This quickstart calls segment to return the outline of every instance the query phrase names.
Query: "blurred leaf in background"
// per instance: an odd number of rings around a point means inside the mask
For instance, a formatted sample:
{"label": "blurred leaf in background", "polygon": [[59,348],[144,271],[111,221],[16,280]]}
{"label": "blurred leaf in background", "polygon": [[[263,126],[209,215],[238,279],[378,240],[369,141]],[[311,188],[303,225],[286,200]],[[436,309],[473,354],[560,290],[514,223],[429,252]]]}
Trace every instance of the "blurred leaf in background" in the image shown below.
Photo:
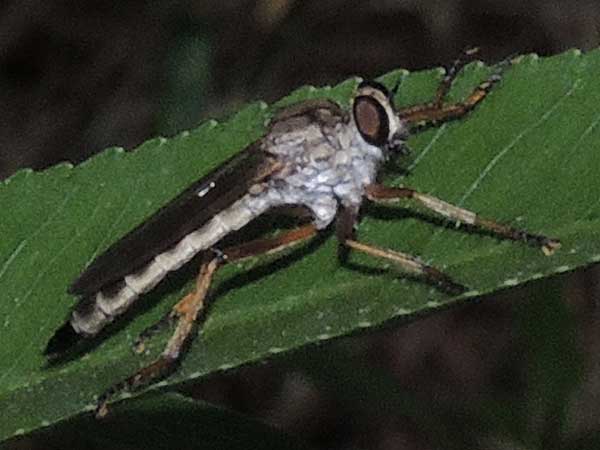
{"label": "blurred leaf in background", "polygon": [[201,118],[212,114],[207,114],[207,108],[214,103],[214,97],[211,75],[213,60],[213,43],[207,27],[186,27],[184,32],[176,37],[165,61],[165,79],[163,83],[164,89],[162,96],[160,117],[157,126],[157,134],[171,136],[184,130],[196,127]]}

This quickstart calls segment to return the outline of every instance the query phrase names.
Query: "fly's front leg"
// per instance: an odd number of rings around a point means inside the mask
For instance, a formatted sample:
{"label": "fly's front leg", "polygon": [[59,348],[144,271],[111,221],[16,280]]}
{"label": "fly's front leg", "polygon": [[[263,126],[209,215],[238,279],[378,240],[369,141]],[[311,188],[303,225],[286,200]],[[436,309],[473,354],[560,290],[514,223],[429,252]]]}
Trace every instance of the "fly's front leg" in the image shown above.
{"label": "fly's front leg", "polygon": [[501,73],[508,64],[509,60],[502,61],[498,66],[498,69],[486,80],[478,85],[464,101],[455,103],[445,103],[446,98],[457,75],[464,66],[476,53],[478,49],[472,49],[465,52],[466,59],[458,59],[448,71],[437,90],[435,100],[427,104],[411,106],[398,111],[399,117],[414,126],[426,126],[451,120],[461,118],[478,105],[487,95],[496,83],[501,80]]}
{"label": "fly's front leg", "polygon": [[560,242],[556,239],[550,238],[543,235],[532,234],[524,230],[518,229],[487,219],[482,218],[473,212],[451,204],[432,196],[421,193],[413,189],[401,187],[403,188],[387,187],[382,185],[374,184],[366,188],[367,197],[371,200],[377,202],[394,202],[403,199],[414,199],[424,206],[438,214],[458,222],[477,227],[490,232],[500,237],[516,241],[521,241],[533,246],[539,247],[547,257],[560,247]]}
{"label": "fly's front leg", "polygon": [[[154,361],[123,381],[114,385],[99,397],[96,412],[96,417],[104,417],[108,411],[107,406],[108,400],[116,393],[124,390],[131,391],[164,377],[170,373],[176,368],[184,348],[191,338],[195,323],[205,304],[205,300],[214,275],[218,269],[228,262],[234,262],[247,258],[281,251],[295,244],[312,237],[317,233],[316,227],[310,224],[272,238],[255,240],[241,245],[232,247],[219,251],[207,251],[201,266],[194,291],[188,294],[174,306],[167,319],[163,319],[158,323],[167,323],[171,321],[176,321],[176,327],[174,332],[160,356]],[[143,333],[149,334],[149,330],[155,331],[156,327],[152,327]]]}
{"label": "fly's front leg", "polygon": [[388,260],[398,265],[408,272],[422,278],[426,281],[438,287],[445,292],[451,295],[458,295],[465,291],[465,287],[453,281],[450,277],[434,267],[427,265],[414,256],[396,251],[379,247],[361,242],[355,239],[355,227],[357,220],[358,210],[353,208],[343,208],[338,214],[336,225],[336,235],[341,247],[347,249],[346,252],[342,253],[345,258],[348,249],[355,250],[377,258]]}

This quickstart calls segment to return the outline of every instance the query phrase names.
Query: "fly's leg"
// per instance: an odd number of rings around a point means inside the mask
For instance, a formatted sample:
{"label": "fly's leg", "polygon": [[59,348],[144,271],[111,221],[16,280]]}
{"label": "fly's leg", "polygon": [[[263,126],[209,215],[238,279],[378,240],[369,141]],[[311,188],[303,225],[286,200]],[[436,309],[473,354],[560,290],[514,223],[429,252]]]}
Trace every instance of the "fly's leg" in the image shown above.
{"label": "fly's leg", "polygon": [[408,272],[422,278],[426,281],[438,287],[445,292],[451,295],[458,295],[465,291],[465,287],[453,281],[450,277],[439,270],[422,262],[418,258],[411,255],[361,242],[355,239],[355,226],[357,222],[357,209],[345,208],[338,215],[336,226],[336,234],[341,248],[348,249],[341,254],[345,257],[349,249],[356,250],[374,257],[390,261],[401,267]]}
{"label": "fly's leg", "polygon": [[[142,353],[147,349],[145,343],[151,338],[161,332],[166,328],[173,326],[177,319],[178,315],[176,310],[172,309],[159,320],[141,332],[133,344],[133,351],[139,354]],[[303,206],[282,206],[272,208],[267,214],[272,214],[276,216],[284,216],[292,218],[298,221],[306,221],[312,218],[312,212]]]}
{"label": "fly's leg", "polygon": [[465,50],[463,56],[456,59],[453,63],[451,67],[447,70],[443,80],[437,88],[435,100],[432,104],[440,109],[442,107],[455,79],[464,66],[471,61],[479,51],[478,47]]}
{"label": "fly's leg", "polygon": [[414,256],[408,254],[363,243],[352,239],[348,239],[343,244],[350,248],[370,255],[374,257],[388,260],[398,265],[408,272],[418,276],[422,277],[427,281],[437,286],[445,292],[451,295],[458,295],[466,291],[465,287],[453,281],[450,277],[434,267],[427,265]]}
{"label": "fly's leg", "polygon": [[451,204],[432,196],[421,193],[413,189],[403,187],[399,188],[382,186],[384,185],[373,184],[366,188],[367,199],[377,202],[395,202],[404,199],[413,199],[417,201],[427,208],[442,216],[455,221],[480,228],[490,232],[500,237],[516,241],[521,241],[533,246],[541,248],[545,255],[549,256],[560,247],[560,242],[556,239],[550,238],[543,235],[533,234],[521,229],[514,228],[510,226],[498,223],[492,220],[482,218],[473,212]]}
{"label": "fly's leg", "polygon": [[170,318],[160,321],[176,320],[176,327],[174,332],[160,356],[154,361],[124,380],[112,386],[99,397],[96,410],[96,417],[102,417],[108,413],[107,403],[112,396],[121,391],[132,391],[164,377],[175,369],[180,359],[184,347],[190,342],[195,323],[205,304],[205,300],[214,275],[220,267],[229,262],[239,261],[246,258],[278,252],[304,240],[311,238],[317,233],[316,227],[310,224],[271,238],[254,240],[247,243],[222,250],[206,252],[196,283],[195,289],[176,304],[169,314]]}
{"label": "fly's leg", "polygon": [[214,256],[202,263],[194,291],[184,297],[174,308],[178,317],[178,323],[174,333],[168,342],[166,347],[160,356],[154,361],[124,380],[112,386],[97,398],[96,418],[105,417],[108,412],[107,404],[110,398],[115,394],[123,390],[132,391],[156,379],[162,378],[172,371],[176,366],[181,349],[191,331],[198,314],[203,307],[205,298],[213,276],[223,259],[218,256]]}
{"label": "fly's leg", "polygon": [[165,314],[161,319],[142,331],[134,342],[133,347],[134,352],[139,354],[143,353],[146,349],[145,343],[151,338],[161,332],[165,328],[169,327],[173,325],[176,319],[175,309],[172,309],[169,313]]}
{"label": "fly's leg", "polygon": [[464,101],[455,103],[445,103],[445,100],[456,77],[460,71],[469,60],[477,51],[477,49],[472,49],[465,52],[467,59],[458,59],[448,71],[437,90],[435,100],[427,104],[417,105],[405,108],[398,111],[398,116],[410,124],[417,127],[430,125],[460,118],[464,116],[479,104],[487,95],[496,83],[501,80],[501,74],[505,67],[509,64],[510,60],[508,59],[498,64],[497,70],[488,77],[488,79],[478,85]]}

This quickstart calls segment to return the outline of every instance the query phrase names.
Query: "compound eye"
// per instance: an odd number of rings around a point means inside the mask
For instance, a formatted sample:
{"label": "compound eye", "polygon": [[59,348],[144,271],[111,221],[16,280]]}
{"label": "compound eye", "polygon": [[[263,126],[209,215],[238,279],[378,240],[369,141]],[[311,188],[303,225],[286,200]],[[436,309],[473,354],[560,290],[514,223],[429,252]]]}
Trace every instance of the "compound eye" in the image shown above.
{"label": "compound eye", "polygon": [[372,97],[368,96],[359,96],[355,99],[353,108],[354,118],[360,133],[367,143],[381,147],[387,143],[389,136],[389,120],[385,109],[382,104]]}

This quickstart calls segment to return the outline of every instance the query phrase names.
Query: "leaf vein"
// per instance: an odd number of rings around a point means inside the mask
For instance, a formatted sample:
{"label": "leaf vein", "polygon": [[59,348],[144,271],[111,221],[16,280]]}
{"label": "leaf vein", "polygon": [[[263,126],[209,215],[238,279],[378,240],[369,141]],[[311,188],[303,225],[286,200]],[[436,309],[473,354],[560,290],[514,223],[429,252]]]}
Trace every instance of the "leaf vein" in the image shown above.
{"label": "leaf vein", "polygon": [[28,243],[34,240],[35,237],[41,233],[43,229],[47,227],[56,217],[60,217],[63,210],[66,205],[71,197],[79,190],[77,188],[72,191],[68,193],[64,196],[63,201],[55,211],[54,214],[50,215],[34,232],[22,241],[11,255],[6,261],[0,271],[0,282],[3,276],[17,256]]}
{"label": "leaf vein", "polygon": [[[56,253],[52,259],[51,259],[44,265],[45,269],[40,271],[34,281],[30,285],[29,289],[22,298],[22,302],[25,302],[33,292],[44,276],[46,276],[49,270],[56,266],[54,264],[83,233],[83,230],[75,233],[67,243],[62,247],[60,251]],[[15,367],[17,367],[19,363],[26,355],[30,354],[29,349],[34,344],[34,340],[30,340],[26,346],[20,348],[19,355],[0,377],[0,384],[5,384],[4,381],[13,371]],[[49,321],[52,321],[52,315],[46,314],[43,323],[39,328],[40,330],[44,330],[48,328]],[[96,215],[100,208],[100,204],[97,204],[90,218],[93,219]],[[93,220],[89,221],[93,224]]]}
{"label": "leaf vein", "polygon": [[16,258],[23,248],[25,246],[26,240],[22,240],[17,247],[11,254],[5,262],[0,270],[0,280],[1,280],[4,274],[8,269],[14,259]]}
{"label": "leaf vein", "polygon": [[129,210],[131,203],[132,196],[129,195],[126,202],[121,211],[118,215],[116,215],[110,226],[108,228],[104,237],[100,241],[92,253],[90,257],[86,263],[86,267],[94,260],[98,253],[101,248],[103,248],[104,244],[107,240],[111,239],[113,232],[117,225],[119,223]]}
{"label": "leaf vein", "polygon": [[413,171],[416,167],[424,158],[430,151],[435,144],[442,135],[446,129],[446,124],[442,124],[437,130],[435,134],[428,144],[408,168],[408,172]]}
{"label": "leaf vein", "polygon": [[593,132],[596,127],[600,124],[600,114],[598,114],[593,120],[591,123],[581,135],[575,144],[566,156],[570,156],[573,152],[579,148],[582,142],[587,136]]}
{"label": "leaf vein", "polygon": [[564,100],[571,96],[579,84],[581,80],[577,79],[568,91],[555,102],[555,104],[542,115],[539,120],[527,127],[520,133],[506,146],[502,150],[496,154],[461,198],[456,205],[462,206],[465,202],[481,184],[502,158],[527,134],[545,122],[558,108],[562,104]]}

